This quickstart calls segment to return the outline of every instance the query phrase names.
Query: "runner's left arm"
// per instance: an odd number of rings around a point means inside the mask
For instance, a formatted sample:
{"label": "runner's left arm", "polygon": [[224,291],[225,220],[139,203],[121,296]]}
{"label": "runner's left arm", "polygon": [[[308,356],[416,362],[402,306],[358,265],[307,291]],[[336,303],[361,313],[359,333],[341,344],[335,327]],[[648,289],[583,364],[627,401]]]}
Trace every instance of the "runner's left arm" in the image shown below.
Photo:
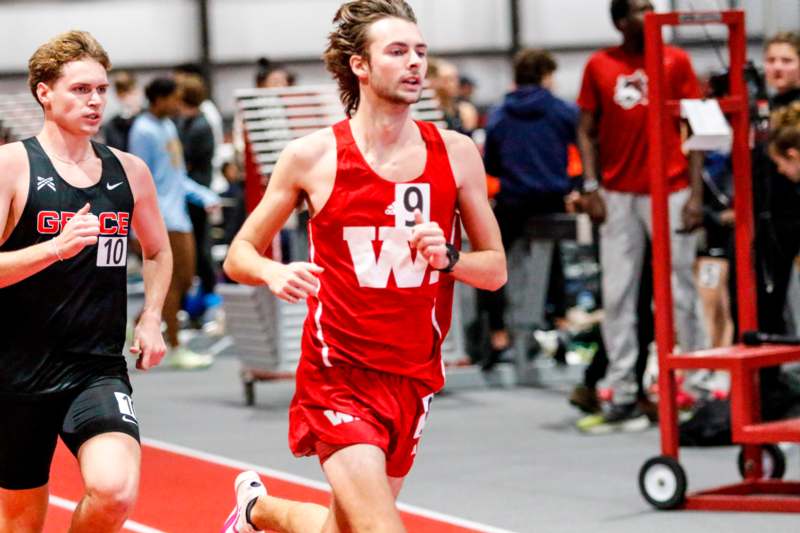
{"label": "runner's left arm", "polygon": [[131,353],[138,356],[137,367],[144,370],[158,365],[163,357],[166,349],[161,330],[161,318],[165,297],[170,284],[172,272],[172,254],[165,225],[159,209],[156,190],[150,171],[143,161],[132,155],[114,151],[123,162],[134,197],[133,228],[141,245],[143,260],[143,274],[145,290],[145,300],[143,310],[135,329]]}
{"label": "runner's left arm", "polygon": [[[488,201],[485,170],[477,148],[471,139],[463,135],[447,131],[442,131],[448,150],[449,157],[458,189],[458,205],[463,223],[470,241],[472,251],[461,254],[451,274],[458,280],[478,288],[488,290],[496,290],[505,284],[507,277],[506,260],[498,225]],[[437,269],[443,265],[440,257],[441,251],[437,251],[427,260]]]}

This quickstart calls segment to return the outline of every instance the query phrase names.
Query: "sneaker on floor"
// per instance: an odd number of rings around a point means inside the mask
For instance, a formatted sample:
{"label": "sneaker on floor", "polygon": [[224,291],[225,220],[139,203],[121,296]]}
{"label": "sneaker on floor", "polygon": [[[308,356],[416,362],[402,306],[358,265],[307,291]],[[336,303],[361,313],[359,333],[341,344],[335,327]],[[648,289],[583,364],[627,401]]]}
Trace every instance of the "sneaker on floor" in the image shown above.
{"label": "sneaker on floor", "polygon": [[491,372],[498,363],[513,362],[513,354],[510,347],[499,349],[491,349],[487,357],[481,363],[481,370],[485,372]]}
{"label": "sneaker on floor", "polygon": [[257,473],[253,471],[246,471],[239,474],[236,479],[234,485],[236,497],[236,505],[226,520],[221,533],[254,533],[261,530],[254,529],[247,521],[246,516],[246,511],[248,504],[256,498],[268,494]]}
{"label": "sneaker on floor", "polygon": [[610,403],[604,404],[601,413],[587,416],[577,422],[577,426],[579,430],[585,433],[597,435],[621,432],[627,432],[642,431],[650,427],[651,423],[649,419],[640,409],[636,401],[628,404],[616,404]]}
{"label": "sneaker on floor", "polygon": [[201,369],[208,368],[212,364],[214,360],[212,355],[195,352],[183,346],[169,348],[164,360],[164,365],[167,366],[180,369]]}
{"label": "sneaker on floor", "polygon": [[614,403],[608,403],[603,406],[602,413],[605,423],[612,424],[620,423],[643,416],[641,411],[637,402],[620,404]]}
{"label": "sneaker on floor", "polygon": [[600,412],[600,403],[598,399],[596,390],[587,386],[582,384],[578,384],[574,388],[568,399],[569,403],[575,407],[588,414],[594,414]]}

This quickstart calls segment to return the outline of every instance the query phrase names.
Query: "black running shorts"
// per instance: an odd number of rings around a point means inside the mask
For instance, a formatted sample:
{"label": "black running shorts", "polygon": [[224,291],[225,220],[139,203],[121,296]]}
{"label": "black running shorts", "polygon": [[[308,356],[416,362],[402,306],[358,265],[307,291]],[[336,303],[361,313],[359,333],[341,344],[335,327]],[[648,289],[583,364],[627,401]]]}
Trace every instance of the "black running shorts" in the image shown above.
{"label": "black running shorts", "polygon": [[48,483],[50,466],[59,435],[76,458],[81,445],[91,438],[103,433],[118,432],[127,434],[139,441],[139,429],[131,397],[132,391],[128,381],[117,377],[101,377],[79,388],[56,393],[37,395],[0,395],[0,474],[0,488],[12,490],[31,489]]}

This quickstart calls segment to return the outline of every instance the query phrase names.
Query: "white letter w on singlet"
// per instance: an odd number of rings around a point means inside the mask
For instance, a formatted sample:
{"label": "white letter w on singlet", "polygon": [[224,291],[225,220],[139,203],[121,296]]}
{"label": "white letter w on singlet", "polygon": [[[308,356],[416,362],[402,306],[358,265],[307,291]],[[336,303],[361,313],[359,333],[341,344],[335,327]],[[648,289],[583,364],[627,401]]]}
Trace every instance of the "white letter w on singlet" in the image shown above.
{"label": "white letter w on singlet", "polygon": [[[342,235],[348,246],[356,275],[360,286],[371,288],[387,288],[389,273],[393,272],[397,286],[401,288],[421,287],[428,264],[422,255],[418,253],[412,262],[410,245],[411,229],[395,227],[370,227],[345,227]],[[382,245],[377,260],[372,243],[376,236],[376,229]],[[432,276],[431,283],[436,281]]]}

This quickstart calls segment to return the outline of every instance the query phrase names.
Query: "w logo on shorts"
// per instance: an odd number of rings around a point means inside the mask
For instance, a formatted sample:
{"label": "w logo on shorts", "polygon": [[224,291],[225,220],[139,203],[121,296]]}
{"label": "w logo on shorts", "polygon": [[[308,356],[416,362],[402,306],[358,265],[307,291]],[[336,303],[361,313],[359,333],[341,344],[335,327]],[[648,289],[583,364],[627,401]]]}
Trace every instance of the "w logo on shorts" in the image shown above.
{"label": "w logo on shorts", "polygon": [[360,420],[359,418],[349,414],[337,412],[332,410],[325,410],[324,414],[328,419],[332,425],[337,426],[344,423],[351,423]]}
{"label": "w logo on shorts", "polygon": [[117,401],[118,407],[124,421],[127,422],[138,425],[132,401],[132,399],[126,394],[118,392],[114,392]]}

